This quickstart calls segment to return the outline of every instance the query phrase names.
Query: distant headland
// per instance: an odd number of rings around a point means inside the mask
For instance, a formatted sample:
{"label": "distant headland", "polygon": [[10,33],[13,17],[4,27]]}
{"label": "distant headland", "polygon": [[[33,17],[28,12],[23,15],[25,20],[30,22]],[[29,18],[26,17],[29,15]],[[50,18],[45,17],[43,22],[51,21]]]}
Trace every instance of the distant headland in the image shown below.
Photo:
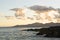
{"label": "distant headland", "polygon": [[16,25],[12,27],[39,27],[50,26],[60,26],[60,23],[48,23],[44,24],[40,23],[32,23],[34,24],[22,25]]}

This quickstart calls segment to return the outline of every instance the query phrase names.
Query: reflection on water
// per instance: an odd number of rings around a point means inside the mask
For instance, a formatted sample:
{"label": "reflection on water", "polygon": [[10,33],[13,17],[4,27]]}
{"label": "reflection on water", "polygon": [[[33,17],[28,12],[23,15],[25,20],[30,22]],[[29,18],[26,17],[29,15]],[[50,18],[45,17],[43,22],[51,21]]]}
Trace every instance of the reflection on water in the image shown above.
{"label": "reflection on water", "polygon": [[60,40],[59,38],[49,38],[37,36],[36,35],[37,32],[24,31],[21,31],[20,28],[0,28],[0,40]]}

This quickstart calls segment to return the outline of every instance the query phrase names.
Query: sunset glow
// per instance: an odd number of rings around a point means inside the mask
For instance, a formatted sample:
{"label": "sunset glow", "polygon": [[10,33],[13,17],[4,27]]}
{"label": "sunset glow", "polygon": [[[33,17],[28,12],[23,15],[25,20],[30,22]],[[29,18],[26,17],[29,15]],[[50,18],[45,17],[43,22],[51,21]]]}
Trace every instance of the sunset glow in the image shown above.
{"label": "sunset glow", "polygon": [[[42,12],[37,13],[37,12],[30,9],[24,8],[23,7],[22,13],[20,9],[20,13],[21,12],[20,14],[19,12],[19,16],[16,17],[17,16],[6,16],[0,17],[0,26],[8,26],[21,25],[25,25],[34,23],[38,22],[36,23],[40,23],[44,24],[53,22],[54,23],[60,23],[60,22],[59,18],[56,18],[60,15],[57,10],[53,10]],[[21,13],[22,14],[24,15],[22,15],[20,16]]]}

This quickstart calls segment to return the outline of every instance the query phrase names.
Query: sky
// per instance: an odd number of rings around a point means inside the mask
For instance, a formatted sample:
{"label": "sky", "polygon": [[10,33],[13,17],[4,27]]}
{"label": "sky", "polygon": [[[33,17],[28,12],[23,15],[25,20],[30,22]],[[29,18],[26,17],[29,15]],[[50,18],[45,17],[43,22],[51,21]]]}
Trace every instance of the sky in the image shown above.
{"label": "sky", "polygon": [[50,7],[56,8],[60,8],[60,0],[0,0],[0,23],[0,27],[3,26],[8,26],[21,24],[20,25],[24,24],[23,23],[27,24],[36,22],[36,20],[33,21],[29,20],[21,20],[14,18],[13,18],[9,20],[8,21],[5,17],[1,17],[2,16],[14,16],[14,13],[16,13],[9,9],[18,8],[25,7],[29,7],[35,5],[45,6]]}
{"label": "sky", "polygon": [[10,16],[14,16],[14,12],[9,9],[15,8],[26,7],[28,7],[34,5],[39,5],[46,6],[50,7],[49,6],[56,8],[60,8],[60,0],[0,0],[0,15],[5,15]]}

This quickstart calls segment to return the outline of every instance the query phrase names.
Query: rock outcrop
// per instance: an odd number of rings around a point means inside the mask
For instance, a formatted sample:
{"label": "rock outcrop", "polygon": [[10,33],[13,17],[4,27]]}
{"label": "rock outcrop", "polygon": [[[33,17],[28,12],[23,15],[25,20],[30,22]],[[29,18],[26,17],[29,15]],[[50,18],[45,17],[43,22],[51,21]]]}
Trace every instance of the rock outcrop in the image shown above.
{"label": "rock outcrop", "polygon": [[40,32],[35,35],[42,35],[47,34],[43,37],[60,37],[60,26],[52,26],[48,28],[43,28],[38,31]]}

